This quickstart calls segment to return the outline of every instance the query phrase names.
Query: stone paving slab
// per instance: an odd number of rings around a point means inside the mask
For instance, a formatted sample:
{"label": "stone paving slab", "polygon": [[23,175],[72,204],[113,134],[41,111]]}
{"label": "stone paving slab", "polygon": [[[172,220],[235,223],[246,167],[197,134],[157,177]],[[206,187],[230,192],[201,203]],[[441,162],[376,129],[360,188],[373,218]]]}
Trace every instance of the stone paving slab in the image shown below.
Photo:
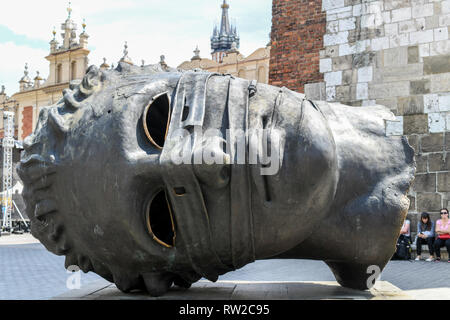
{"label": "stone paving slab", "polygon": [[0,238],[0,246],[13,245],[19,245],[32,244],[41,243],[37,239],[33,237],[30,233],[25,233],[27,234],[17,235],[14,234],[10,235],[2,235]]}
{"label": "stone paving slab", "polygon": [[[0,300],[11,300],[50,299],[68,291],[66,284],[69,275],[64,267],[64,257],[58,257],[49,252],[39,243],[20,245],[0,245]],[[450,263],[444,262],[439,263],[420,261],[390,261],[381,275],[381,281],[386,281],[401,289],[405,293],[417,299],[450,299]],[[278,283],[296,283],[331,282],[336,280],[326,264],[320,261],[300,260],[262,260],[248,265],[241,269],[221,276],[218,280],[236,282],[245,281],[253,283],[268,283],[268,281]],[[92,272],[88,274],[81,274],[81,284],[83,289],[88,288],[89,284],[103,279]],[[283,295],[283,289],[272,289],[276,294]],[[20,236],[15,236],[9,239],[20,239]],[[106,281],[105,287],[112,285]],[[1,241],[7,239],[2,237]]]}
{"label": "stone paving slab", "polygon": [[390,282],[403,290],[439,289],[444,288],[450,289],[450,263],[445,261],[439,262],[413,261],[392,261],[388,263],[381,276],[381,280]]}
{"label": "stone paving slab", "polygon": [[[48,299],[68,291],[67,284],[67,280],[71,274],[66,271],[64,267],[64,257],[57,256],[47,251],[41,243],[32,243],[34,244],[16,245],[0,245],[0,300],[43,300]],[[84,286],[92,282],[98,281],[101,277],[92,273],[81,275],[81,284]]]}
{"label": "stone paving slab", "polygon": [[431,289],[409,290],[403,292],[417,300],[450,300],[450,288],[436,288],[435,289]]}
{"label": "stone paving slab", "polygon": [[359,291],[341,287],[338,283],[333,281],[315,282],[297,282],[289,281],[285,282],[277,281],[219,281],[215,283],[204,280],[200,281],[187,290],[176,287],[172,287],[170,291],[162,297],[155,298],[143,293],[139,293],[125,294],[118,290],[115,285],[103,280],[90,284],[90,286],[79,290],[73,290],[64,294],[54,298],[54,300],[232,300],[353,300],[410,300],[413,298],[406,294],[401,290],[388,282],[384,281],[379,282],[369,291]]}

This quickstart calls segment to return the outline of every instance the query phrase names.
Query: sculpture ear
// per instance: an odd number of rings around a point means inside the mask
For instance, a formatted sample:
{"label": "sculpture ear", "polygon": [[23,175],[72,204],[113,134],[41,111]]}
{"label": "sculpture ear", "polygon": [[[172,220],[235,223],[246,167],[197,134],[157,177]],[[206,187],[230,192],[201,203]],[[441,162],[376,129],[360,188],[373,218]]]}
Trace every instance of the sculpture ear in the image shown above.
{"label": "sculpture ear", "polygon": [[93,93],[99,89],[104,78],[103,72],[100,71],[95,65],[89,67],[83,79],[79,88],[80,92],[87,96],[91,95]]}
{"label": "sculpture ear", "polygon": [[74,109],[80,109],[81,103],[84,99],[100,89],[102,85],[106,78],[106,76],[104,72],[100,70],[95,66],[88,67],[88,69],[84,77],[81,81],[81,83],[77,81],[72,81],[70,84],[70,88],[63,90],[63,94],[64,100],[66,105]]}

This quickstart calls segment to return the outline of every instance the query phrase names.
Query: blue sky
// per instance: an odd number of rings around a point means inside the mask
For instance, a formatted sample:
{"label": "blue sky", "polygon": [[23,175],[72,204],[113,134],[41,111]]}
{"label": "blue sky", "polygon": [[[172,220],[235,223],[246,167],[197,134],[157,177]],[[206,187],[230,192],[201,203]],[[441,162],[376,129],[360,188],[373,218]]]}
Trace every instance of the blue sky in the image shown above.
{"label": "blue sky", "polygon": [[[209,40],[214,24],[218,24],[220,20],[222,0],[94,0],[72,0],[72,18],[78,25],[78,35],[81,31],[83,17],[88,25],[86,30],[89,35],[90,64],[101,64],[104,56],[109,64],[116,63],[122,55],[124,42],[128,41],[129,55],[136,64],[140,64],[142,59],[147,64],[158,62],[160,55],[165,55],[168,65],[175,67],[193,56],[193,51],[198,44],[202,57],[210,58],[210,45]],[[0,10],[0,85],[6,85],[6,92],[10,95],[18,90],[18,82],[22,76],[25,63],[29,63],[30,77],[34,78],[37,70],[45,79],[48,74],[48,64],[44,57],[49,53],[49,42],[52,38],[53,27],[58,31],[57,40],[61,41],[60,28],[67,16],[68,1],[44,0],[36,1],[16,0],[8,3],[8,10]],[[228,0],[230,7],[230,17],[232,22],[236,23],[241,39],[241,53],[248,55],[258,48],[264,47],[270,40],[272,0]]]}

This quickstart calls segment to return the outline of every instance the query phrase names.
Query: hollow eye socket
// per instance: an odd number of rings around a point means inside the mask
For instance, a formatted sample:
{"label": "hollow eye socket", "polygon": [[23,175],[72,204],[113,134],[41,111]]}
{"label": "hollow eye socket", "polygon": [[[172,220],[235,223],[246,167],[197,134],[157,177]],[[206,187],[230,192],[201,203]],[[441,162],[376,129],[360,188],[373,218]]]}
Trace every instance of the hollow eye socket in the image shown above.
{"label": "hollow eye socket", "polygon": [[147,227],[150,234],[156,242],[165,247],[170,248],[174,247],[175,245],[176,234],[172,208],[168,199],[166,192],[163,190],[156,195],[148,205],[146,214],[147,218]]}
{"label": "hollow eye socket", "polygon": [[167,93],[163,93],[153,98],[153,99],[145,109],[143,117],[143,124],[146,136],[153,145],[159,149],[163,149],[167,135],[170,123],[171,116],[170,99]]}

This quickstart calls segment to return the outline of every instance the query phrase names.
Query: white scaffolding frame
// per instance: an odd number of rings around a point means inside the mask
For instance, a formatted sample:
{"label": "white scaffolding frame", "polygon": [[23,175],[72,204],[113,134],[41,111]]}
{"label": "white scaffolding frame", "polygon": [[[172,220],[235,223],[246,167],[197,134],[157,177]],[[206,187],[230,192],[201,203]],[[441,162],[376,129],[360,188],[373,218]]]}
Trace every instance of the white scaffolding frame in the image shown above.
{"label": "white scaffolding frame", "polygon": [[11,232],[12,230],[12,213],[13,209],[12,196],[13,181],[12,177],[13,169],[13,150],[15,145],[14,132],[14,122],[15,112],[3,111],[4,137],[2,142],[3,150],[3,184],[2,213],[3,218],[2,229]]}

